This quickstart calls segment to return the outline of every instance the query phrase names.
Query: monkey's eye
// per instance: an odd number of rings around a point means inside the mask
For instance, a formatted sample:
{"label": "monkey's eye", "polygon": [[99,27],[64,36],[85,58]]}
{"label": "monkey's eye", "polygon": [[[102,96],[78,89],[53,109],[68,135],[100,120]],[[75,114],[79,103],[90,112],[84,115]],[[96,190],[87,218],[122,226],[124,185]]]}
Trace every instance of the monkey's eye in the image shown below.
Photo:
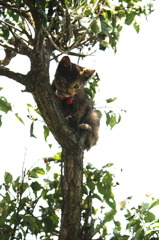
{"label": "monkey's eye", "polygon": [[78,83],[77,85],[76,83],[74,86],[75,89],[78,89],[79,87]]}

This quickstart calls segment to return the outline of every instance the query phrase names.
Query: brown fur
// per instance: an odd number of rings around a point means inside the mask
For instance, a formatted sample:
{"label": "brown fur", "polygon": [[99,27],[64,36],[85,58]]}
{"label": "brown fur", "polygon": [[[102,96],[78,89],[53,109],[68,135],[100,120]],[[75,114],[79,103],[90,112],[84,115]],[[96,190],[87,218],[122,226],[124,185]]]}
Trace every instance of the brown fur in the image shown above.
{"label": "brown fur", "polygon": [[89,150],[93,145],[95,145],[98,139],[99,117],[97,111],[93,109],[92,103],[88,97],[84,90],[84,86],[95,71],[95,70],[85,68],[79,66],[75,64],[70,61],[68,56],[63,57],[58,66],[55,74],[55,78],[52,85],[56,95],[61,100],[62,104],[62,111],[67,120],[68,120],[73,128],[81,129],[79,131],[89,131],[88,137],[86,138],[85,145],[85,149]]}

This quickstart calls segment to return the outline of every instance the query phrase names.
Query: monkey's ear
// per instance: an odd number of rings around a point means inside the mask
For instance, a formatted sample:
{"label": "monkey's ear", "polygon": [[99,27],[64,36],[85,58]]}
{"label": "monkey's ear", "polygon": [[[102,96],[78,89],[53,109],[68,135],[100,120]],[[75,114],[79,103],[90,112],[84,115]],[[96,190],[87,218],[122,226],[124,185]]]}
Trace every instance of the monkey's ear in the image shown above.
{"label": "monkey's ear", "polygon": [[61,64],[65,67],[70,67],[71,62],[69,57],[67,56],[65,56],[61,59],[60,64]]}
{"label": "monkey's ear", "polygon": [[94,74],[95,70],[86,68],[85,67],[81,73],[83,76],[83,80],[86,81]]}

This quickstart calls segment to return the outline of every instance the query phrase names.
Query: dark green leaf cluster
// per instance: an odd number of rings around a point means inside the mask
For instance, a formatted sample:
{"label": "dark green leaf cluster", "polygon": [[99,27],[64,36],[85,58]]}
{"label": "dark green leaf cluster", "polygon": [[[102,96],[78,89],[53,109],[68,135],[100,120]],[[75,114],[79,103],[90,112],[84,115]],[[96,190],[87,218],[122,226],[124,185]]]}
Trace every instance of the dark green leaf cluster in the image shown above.
{"label": "dark green leaf cluster", "polygon": [[[114,237],[111,238],[111,240],[119,239],[120,240],[138,240],[142,239],[147,240],[155,240],[159,239],[159,220],[155,215],[153,209],[159,205],[159,199],[153,199],[148,203],[143,202],[142,204],[137,207],[126,208],[125,206],[128,200],[128,198],[124,203],[122,202],[123,207],[122,210],[126,211],[125,218],[126,222],[127,222],[126,226],[127,234],[122,235],[120,231],[114,231]],[[155,211],[158,212],[158,211],[159,210]]]}
{"label": "dark green leaf cluster", "polygon": [[157,220],[155,215],[151,210],[158,205],[159,205],[159,200],[157,199],[158,200],[154,200],[150,203],[143,203],[136,208],[132,208],[131,210],[127,210],[127,214],[125,216],[128,221],[127,226],[127,228],[133,237],[131,238],[135,240],[142,239],[148,240],[151,239],[158,239],[159,237],[159,220],[158,218]]}
{"label": "dark green leaf cluster", "polygon": [[32,31],[36,31],[42,27],[44,31],[43,34],[49,36],[53,46],[53,50],[63,53],[71,53],[73,49],[77,49],[78,54],[81,53],[81,49],[85,47],[90,52],[91,48],[97,43],[99,43],[99,49],[104,50],[110,45],[116,52],[116,46],[119,39],[123,24],[131,25],[132,24],[137,32],[139,32],[140,27],[137,21],[136,17],[143,15],[147,16],[149,14],[153,11],[151,3],[143,6],[140,1],[133,0],[127,1],[121,0],[117,3],[106,1],[91,0],[91,1],[64,0],[60,1],[54,0],[33,0],[35,1],[27,0],[13,0],[11,1],[5,1],[1,3],[2,6],[0,11],[1,15],[0,20],[0,24],[1,30],[0,35],[2,42],[5,40],[9,40],[11,44],[14,37],[14,43],[17,35],[24,36],[23,40],[29,45],[33,45],[33,36]]}
{"label": "dark green leaf cluster", "polygon": [[99,86],[98,84],[100,80],[98,73],[96,73],[89,81],[87,84],[87,88],[86,86],[85,89],[86,92],[93,101],[95,100],[95,97],[97,89]]}
{"label": "dark green leaf cluster", "polygon": [[[10,172],[6,172],[4,176],[4,183],[0,185],[0,239],[6,240],[11,239],[16,239],[21,240],[31,238],[31,236],[40,239],[52,240],[59,235],[59,231],[61,214],[61,206],[62,202],[60,184],[60,174],[59,161],[54,161],[53,159],[60,160],[60,153],[57,153],[52,159],[51,163],[46,163],[45,168],[39,167],[35,167],[27,171],[23,171],[22,176],[14,179]],[[118,207],[113,194],[114,182],[114,176],[111,172],[112,164],[108,164],[102,167],[100,170],[94,167],[90,164],[87,164],[84,170],[84,178],[81,217],[81,231],[83,236],[86,231],[91,240],[96,235],[101,238],[106,237],[111,240],[137,240],[139,239],[150,240],[159,238],[159,221],[156,217],[153,210],[159,206],[159,199],[154,199],[148,203],[143,203],[137,207],[125,207],[130,198],[120,203],[121,211],[119,216],[118,213]],[[125,218],[123,223],[120,218],[122,212]],[[51,173],[51,168],[58,170]],[[124,226],[126,222],[126,229]],[[111,228],[109,225],[111,222]]]}
{"label": "dark green leaf cluster", "polygon": [[[45,169],[39,167],[35,167],[27,172],[25,171],[22,176],[14,180],[12,175],[8,172],[5,173],[4,178],[4,183],[0,185],[1,196],[0,201],[0,239],[7,240],[11,238],[21,240],[30,235],[51,240],[54,236],[58,236],[59,225],[61,210],[61,201],[60,178],[60,174],[54,172],[51,177],[46,177],[52,168],[48,162]],[[103,236],[107,235],[107,231],[105,223],[113,220],[116,212],[116,205],[112,191],[113,183],[113,174],[108,171],[108,168],[112,166],[112,163],[102,167],[102,171],[97,169],[88,164],[85,169],[84,176],[86,182],[83,186],[82,220],[83,224],[82,231],[87,227],[91,228],[89,233],[93,236],[97,233]],[[109,210],[104,214],[104,218],[101,220],[102,216],[98,216],[102,208],[97,209],[95,200],[100,202],[103,206],[104,202],[105,202]],[[52,158],[57,160],[61,157],[59,152]]]}
{"label": "dark green leaf cluster", "polygon": [[[52,236],[57,234],[57,228],[59,224],[59,213],[61,206],[60,178],[59,174],[54,173],[50,180],[44,179],[43,180],[38,176],[43,176],[47,177],[48,172],[50,171],[50,167],[46,163],[46,171],[42,168],[36,167],[27,172],[23,172],[23,175],[14,180],[12,175],[8,172],[5,173],[4,178],[4,183],[0,187],[0,239],[6,240],[11,239],[17,239],[19,240],[26,239],[27,236],[39,236],[40,239],[53,239]],[[38,181],[35,180],[37,177]]]}
{"label": "dark green leaf cluster", "polygon": [[[103,237],[107,235],[107,230],[106,223],[112,221],[114,221],[114,217],[116,213],[116,203],[114,198],[113,189],[114,183],[113,174],[109,171],[108,170],[112,165],[113,164],[108,164],[104,166],[99,170],[91,165],[92,164],[88,164],[85,169],[84,172],[84,178],[86,182],[83,186],[83,193],[84,191],[83,200],[83,207],[82,211],[83,215],[83,231],[86,227],[91,229],[90,230],[90,235],[95,236],[91,233],[100,233],[100,236]],[[105,208],[105,207],[103,207],[106,203],[106,208],[105,212],[103,212]],[[101,219],[101,212],[103,216],[102,217]]]}

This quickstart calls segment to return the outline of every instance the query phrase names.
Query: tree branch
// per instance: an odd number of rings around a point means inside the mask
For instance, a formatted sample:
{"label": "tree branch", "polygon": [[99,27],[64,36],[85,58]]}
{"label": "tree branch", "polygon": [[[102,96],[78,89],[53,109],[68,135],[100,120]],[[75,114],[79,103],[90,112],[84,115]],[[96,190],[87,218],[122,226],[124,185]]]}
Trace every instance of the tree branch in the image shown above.
{"label": "tree branch", "polygon": [[6,55],[4,59],[2,60],[0,60],[0,65],[1,65],[5,66],[9,64],[12,59],[12,58],[16,56],[16,53],[13,51],[9,49],[4,49]]}
{"label": "tree branch", "polygon": [[[2,8],[5,8],[12,11],[12,12],[16,13],[20,16],[26,18],[33,28],[35,28],[35,23],[31,13],[29,11],[25,11],[19,8],[13,7],[14,6],[8,3],[4,3],[4,1],[0,0],[0,6],[1,4]],[[29,7],[27,3],[25,4]]]}
{"label": "tree branch", "polygon": [[14,37],[11,38],[8,42],[9,43],[5,42],[4,43],[1,39],[0,41],[0,45],[5,49],[7,49],[15,52],[19,54],[25,55],[29,57],[30,57],[30,53],[32,50],[31,46],[30,46],[25,42],[24,41],[22,38],[15,34],[14,33]]}
{"label": "tree branch", "polygon": [[25,16],[26,14],[26,12],[20,9],[18,9],[14,7],[12,7],[14,6],[8,3],[3,3],[5,2],[0,0],[0,5],[4,8],[6,8],[12,11],[13,12],[14,12],[21,16]]}
{"label": "tree branch", "polygon": [[20,73],[14,72],[5,67],[1,66],[0,67],[0,76],[4,76],[14,80],[22,84],[27,87],[29,87],[28,82],[28,76]]}
{"label": "tree branch", "polygon": [[52,37],[49,32],[45,29],[43,27],[44,32],[45,31],[50,42],[55,49],[62,53],[69,54],[70,51],[65,50],[64,52],[60,47],[57,46],[57,45],[52,38]]}
{"label": "tree branch", "polygon": [[[21,33],[21,35],[24,34],[27,36],[30,41],[32,41],[32,37],[30,28],[28,23],[24,17],[22,16],[21,16],[23,24],[22,29],[22,30],[19,29],[14,26],[13,25],[2,20],[0,20],[0,23],[8,29],[12,34],[13,35],[16,33],[13,33],[12,29],[16,31],[17,32]],[[30,32],[30,36],[26,29],[25,24],[25,22]],[[26,41],[27,42],[24,38],[23,41]]]}
{"label": "tree branch", "polygon": [[[25,19],[22,15],[21,17],[23,24],[22,29],[23,27],[23,33],[27,36],[31,43],[32,42],[33,42],[32,32],[31,29],[31,24],[27,21],[29,20]],[[28,28],[28,32],[27,29],[26,28]]]}
{"label": "tree branch", "polygon": [[95,230],[90,233],[90,239],[94,237],[106,223],[108,221],[104,220],[103,220]]}
{"label": "tree branch", "polygon": [[6,42],[2,42],[0,39],[0,46],[1,46],[5,49],[11,50],[12,51],[17,52],[15,47],[12,47],[14,46]]}
{"label": "tree branch", "polygon": [[20,31],[18,32],[23,33],[21,30],[10,24],[2,20],[0,20],[0,23],[4,26],[10,30],[10,29],[14,29],[16,31]]}

